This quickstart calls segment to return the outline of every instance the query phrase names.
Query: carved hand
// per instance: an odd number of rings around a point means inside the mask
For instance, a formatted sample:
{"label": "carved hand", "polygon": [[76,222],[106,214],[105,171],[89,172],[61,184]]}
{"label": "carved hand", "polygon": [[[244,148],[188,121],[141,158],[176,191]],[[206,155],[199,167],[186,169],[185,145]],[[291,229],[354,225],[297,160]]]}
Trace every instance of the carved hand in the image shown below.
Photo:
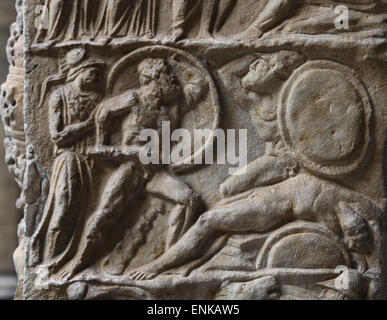
{"label": "carved hand", "polygon": [[247,190],[251,185],[253,180],[251,176],[247,174],[243,175],[237,175],[228,177],[220,186],[220,193],[222,197],[226,197],[234,195],[238,193],[242,193],[242,192]]}

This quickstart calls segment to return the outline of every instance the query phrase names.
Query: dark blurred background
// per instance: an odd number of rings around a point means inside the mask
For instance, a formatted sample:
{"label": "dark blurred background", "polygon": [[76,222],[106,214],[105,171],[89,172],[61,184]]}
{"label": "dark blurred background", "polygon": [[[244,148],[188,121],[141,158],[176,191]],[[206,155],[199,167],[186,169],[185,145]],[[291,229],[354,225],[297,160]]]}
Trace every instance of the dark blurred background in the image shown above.
{"label": "dark blurred background", "polygon": [[[3,148],[4,132],[1,124],[0,128],[0,214],[0,299],[11,299],[15,290],[16,278],[13,265],[12,256],[13,252],[17,246],[16,229],[17,224],[21,214],[16,210],[15,204],[19,190],[9,173],[6,165],[4,161],[4,146]],[[9,34],[9,26],[15,20],[16,14],[14,7],[14,0],[0,0],[0,83],[3,83],[6,79],[8,71],[8,63],[6,55],[6,45]]]}

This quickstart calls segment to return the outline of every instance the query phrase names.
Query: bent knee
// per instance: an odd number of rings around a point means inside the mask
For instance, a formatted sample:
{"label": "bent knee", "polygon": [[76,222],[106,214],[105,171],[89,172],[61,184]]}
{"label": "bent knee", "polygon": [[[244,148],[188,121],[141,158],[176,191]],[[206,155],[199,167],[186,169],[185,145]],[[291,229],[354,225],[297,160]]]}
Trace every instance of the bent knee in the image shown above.
{"label": "bent knee", "polygon": [[123,184],[124,183],[126,188],[128,189],[135,190],[139,189],[142,187],[145,180],[145,175],[144,170],[134,163],[130,162],[127,163],[122,165],[119,169],[119,174],[118,172],[119,180],[121,180]]}
{"label": "bent knee", "polygon": [[214,212],[207,212],[200,216],[197,223],[198,223],[198,227],[202,228],[200,229],[203,230],[216,230],[217,222],[218,218],[218,214]]}

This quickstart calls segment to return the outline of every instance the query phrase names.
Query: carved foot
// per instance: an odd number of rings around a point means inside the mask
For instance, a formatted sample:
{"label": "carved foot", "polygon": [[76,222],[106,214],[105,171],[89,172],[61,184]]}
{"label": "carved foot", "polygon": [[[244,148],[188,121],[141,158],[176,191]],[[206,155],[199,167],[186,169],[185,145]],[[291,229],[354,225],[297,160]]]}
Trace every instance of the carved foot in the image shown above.
{"label": "carved foot", "polygon": [[122,275],[124,272],[127,266],[125,262],[119,263],[118,264],[116,260],[113,264],[108,257],[104,262],[102,266],[103,271],[111,275],[118,276]]}
{"label": "carved foot", "polygon": [[77,266],[71,265],[68,266],[62,269],[59,273],[59,277],[61,280],[66,282],[67,281],[71,280],[77,273]]}
{"label": "carved foot", "polygon": [[179,27],[176,27],[171,29],[168,35],[168,41],[173,42],[178,42],[178,41],[183,39],[184,37],[184,32],[183,28]]}
{"label": "carved foot", "polygon": [[84,266],[82,262],[78,262],[76,263],[71,263],[60,269],[58,273],[59,277],[62,281],[67,281],[71,280],[78,274],[82,271],[84,270]]}
{"label": "carved foot", "polygon": [[154,33],[149,31],[150,32],[146,32],[143,36],[144,38],[148,39],[152,39],[156,36],[155,35]]}
{"label": "carved foot", "polygon": [[143,281],[147,280],[151,280],[157,277],[157,275],[159,274],[150,272],[144,269],[145,270],[132,271],[130,274],[131,279],[136,280]]}
{"label": "carved foot", "polygon": [[97,41],[98,44],[102,46],[104,46],[110,43],[113,39],[113,37],[109,36],[102,36],[104,37],[100,37]]}

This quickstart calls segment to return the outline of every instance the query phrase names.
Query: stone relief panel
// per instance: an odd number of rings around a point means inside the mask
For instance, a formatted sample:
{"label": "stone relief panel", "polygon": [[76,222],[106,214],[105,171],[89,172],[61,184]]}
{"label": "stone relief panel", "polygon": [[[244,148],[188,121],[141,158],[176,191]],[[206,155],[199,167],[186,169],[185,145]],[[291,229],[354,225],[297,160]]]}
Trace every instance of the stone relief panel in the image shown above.
{"label": "stone relief panel", "polygon": [[[24,0],[25,41],[24,122],[27,149],[25,153],[22,196],[25,215],[19,231],[20,246],[14,257],[20,278],[17,299],[375,299],[385,297],[385,192],[384,165],[385,159],[386,43],[385,39],[387,7],[383,1],[288,1],[186,0],[106,1]],[[222,162],[221,141],[231,142],[229,130],[239,130],[239,163]],[[349,13],[349,29],[337,28],[338,5],[345,5]],[[199,130],[207,133],[199,138],[194,134]],[[247,133],[246,141],[241,138],[243,128]],[[226,149],[227,160],[233,159]]]}
{"label": "stone relief panel", "polygon": [[[177,41],[185,38],[214,39],[232,38],[236,41],[241,40],[253,41],[259,38],[267,38],[275,36],[310,34],[351,34],[356,37],[382,37],[384,33],[379,24],[385,22],[386,15],[383,9],[385,5],[384,1],[366,0],[341,1],[337,0],[267,0],[257,1],[219,0],[201,1],[179,0],[132,0],[59,1],[43,0],[36,3],[42,7],[40,10],[44,23],[38,24],[38,30],[35,35],[34,43],[49,46],[59,42],[90,42],[101,45],[119,43],[126,38],[156,39],[160,41]],[[350,11],[348,17],[351,28],[338,29],[332,21],[339,23],[337,17],[341,4]],[[369,18],[373,13],[379,13],[376,17]]]}

